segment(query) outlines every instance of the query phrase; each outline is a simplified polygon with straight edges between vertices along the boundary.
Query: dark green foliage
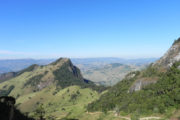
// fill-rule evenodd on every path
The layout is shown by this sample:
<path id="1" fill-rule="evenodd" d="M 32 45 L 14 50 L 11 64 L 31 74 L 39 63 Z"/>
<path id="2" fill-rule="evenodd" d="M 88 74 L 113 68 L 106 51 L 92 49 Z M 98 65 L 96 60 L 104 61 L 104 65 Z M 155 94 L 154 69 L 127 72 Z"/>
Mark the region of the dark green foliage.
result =
<path id="1" fill-rule="evenodd" d="M 152 64 L 149 66 L 143 71 L 142 72 L 143 75 L 141 76 L 146 77 L 151 77 L 158 76 L 158 74 L 160 74 L 156 68 L 151 66 L 153 65 Z"/>
<path id="2" fill-rule="evenodd" d="M 69 91 L 69 87 L 67 90 L 67 93 L 69 93 L 70 89 Z"/>
<path id="3" fill-rule="evenodd" d="M 14 86 L 12 85 L 7 89 L 9 90 L 0 90 L 0 96 L 8 96 L 10 93 L 14 88 Z"/>
<path id="4" fill-rule="evenodd" d="M 20 96 L 21 95 L 17 94 L 16 98 L 17 100 Z"/>
<path id="5" fill-rule="evenodd" d="M 35 76 L 29 79 L 24 85 L 25 87 L 29 85 L 34 86 L 35 86 L 40 83 L 41 79 L 43 76 L 42 74 Z"/>
<path id="6" fill-rule="evenodd" d="M 81 75 L 80 71 L 77 67 L 73 66 L 71 62 L 70 61 L 65 63 L 60 67 L 60 68 L 53 72 L 54 76 L 55 76 L 55 80 L 59 81 L 58 82 L 58 85 L 62 87 L 63 88 L 65 88 L 73 85 L 77 85 L 81 87 L 82 88 L 93 88 L 91 89 L 96 90 L 100 92 L 104 91 L 107 88 L 102 86 L 97 86 L 92 82 L 88 80 L 83 79 Z"/>
<path id="7" fill-rule="evenodd" d="M 120 103 L 127 100 L 125 100 L 125 99 L 128 94 L 127 93 L 128 90 L 132 83 L 134 82 L 135 78 L 130 79 L 124 80 L 115 85 L 114 87 L 110 88 L 108 92 L 101 96 L 100 99 L 88 105 L 88 110 L 91 111 L 97 111 L 95 110 L 105 111 L 114 109 L 117 105 L 118 104 L 116 103 Z M 121 106 L 122 109 L 127 107 L 128 103 L 123 104 L 123 102 L 122 105 L 119 105 L 117 106 Z"/>
<path id="8" fill-rule="evenodd" d="M 70 65 L 69 63 L 64 63 L 60 68 L 53 72 L 55 76 L 55 80 L 59 81 L 58 82 L 58 86 L 59 85 L 63 88 L 73 85 L 79 85 L 84 83 L 82 78 L 80 74 L 80 71 L 76 68 L 74 66 L 70 66 L 73 67 L 74 71 L 70 71 L 69 66 L 70 68 L 69 64 Z"/>
<path id="9" fill-rule="evenodd" d="M 47 116 L 46 119 L 49 120 L 57 120 L 57 118 L 53 116 L 49 115 L 51 116 Z"/>
<path id="10" fill-rule="evenodd" d="M 78 120 L 80 119 L 75 119 L 67 118 L 63 118 L 59 120 Z"/>
<path id="11" fill-rule="evenodd" d="M 137 113 L 135 113 L 131 115 L 131 120 L 140 120 L 140 115 Z"/>
<path id="12" fill-rule="evenodd" d="M 71 96 L 71 100 L 76 100 L 78 96 L 78 94 L 72 94 Z"/>
<path id="13" fill-rule="evenodd" d="M 43 104 L 40 104 L 37 108 L 34 113 L 34 117 L 38 119 L 39 120 L 45 120 L 45 110 L 43 106 Z"/>
<path id="14" fill-rule="evenodd" d="M 44 75 L 46 75 L 48 72 L 49 71 L 45 71 Z"/>
<path id="15" fill-rule="evenodd" d="M 4 89 L 8 86 L 6 85 L 4 85 L 3 88 Z"/>
<path id="16" fill-rule="evenodd" d="M 159 79 L 157 83 L 146 86 L 144 89 L 136 92 L 130 93 L 128 92 L 129 88 L 136 78 L 137 77 L 128 80 L 124 80 L 120 82 L 116 85 L 111 88 L 108 92 L 101 96 L 101 98 L 93 103 L 88 105 L 88 110 L 91 111 L 95 111 L 99 110 L 103 111 L 108 110 L 114 110 L 114 108 L 118 106 L 120 111 L 122 111 L 128 113 L 133 113 L 136 111 L 141 114 L 145 114 L 160 113 L 164 113 L 170 108 L 180 108 L 180 71 L 178 67 L 180 63 L 179 61 L 172 66 L 170 70 L 169 70 L 165 73 L 159 75 Z M 150 75 L 151 74 L 147 75 L 150 76 Z"/>
<path id="17" fill-rule="evenodd" d="M 79 89 L 76 93 L 79 95 L 80 94 Z"/>
<path id="18" fill-rule="evenodd" d="M 59 92 L 56 91 L 52 93 L 54 96 Z"/>
<path id="19" fill-rule="evenodd" d="M 59 63 L 62 59 L 63 61 L 63 58 L 59 58 L 59 59 L 52 63 L 50 64 L 53 65 L 57 65 L 57 63 Z"/>

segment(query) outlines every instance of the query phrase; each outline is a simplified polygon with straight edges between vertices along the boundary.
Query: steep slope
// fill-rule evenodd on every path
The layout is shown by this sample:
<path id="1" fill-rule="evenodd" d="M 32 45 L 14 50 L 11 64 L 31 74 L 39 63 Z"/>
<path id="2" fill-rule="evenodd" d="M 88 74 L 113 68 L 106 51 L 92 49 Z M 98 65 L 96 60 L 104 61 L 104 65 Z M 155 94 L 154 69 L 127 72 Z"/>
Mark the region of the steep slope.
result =
<path id="1" fill-rule="evenodd" d="M 169 118 L 174 112 L 175 111 L 180 108 L 180 71 L 179 67 L 180 65 L 180 61 L 177 59 L 173 59 L 178 57 L 177 56 L 180 52 L 180 48 L 177 52 L 177 50 L 169 52 L 163 57 L 158 61 L 148 67 L 147 69 L 140 72 L 136 72 L 128 74 L 125 79 L 120 82 L 108 90 L 108 92 L 104 94 L 96 101 L 88 105 L 88 110 L 91 111 L 95 111 L 99 110 L 102 111 L 117 110 L 115 111 L 121 114 L 122 113 L 131 114 L 150 115 L 154 114 L 157 115 L 163 114 L 165 118 L 166 117 Z M 175 46 L 179 46 L 177 47 L 178 49 L 180 45 L 180 41 L 179 39 L 172 45 Z M 172 65 L 165 64 L 164 61 L 170 61 L 166 63 L 172 62 L 171 63 Z M 162 72 L 162 68 L 166 70 Z"/>
<path id="2" fill-rule="evenodd" d="M 153 64 L 154 67 L 157 67 L 166 69 L 171 67 L 175 62 L 180 61 L 180 38 L 176 40 L 175 41 L 171 47 L 165 54 L 164 56 L 160 58 L 160 59 Z"/>
<path id="3" fill-rule="evenodd" d="M 36 110 L 37 106 L 41 104 L 45 107 L 47 112 L 46 116 L 62 112 L 64 113 L 64 115 L 58 114 L 53 116 L 59 117 L 57 116 L 65 117 L 66 115 L 70 116 L 72 111 L 78 112 L 77 115 L 85 111 L 85 106 L 89 103 L 98 98 L 98 92 L 103 91 L 106 87 L 97 86 L 92 82 L 83 78 L 80 72 L 80 70 L 71 63 L 70 59 L 65 58 L 61 58 L 56 61 L 48 65 L 43 66 L 33 65 L 21 71 L 17 72 L 15 76 L 6 80 L 0 84 L 0 96 L 7 95 L 15 97 L 17 100 L 17 104 L 16 104 L 21 111 L 30 113 L 33 117 L 33 111 Z M 62 110 L 60 109 L 65 108 Z"/>
<path id="4" fill-rule="evenodd" d="M 139 76 L 133 84 L 130 89 L 131 92 L 140 90 L 147 85 L 152 84 L 157 82 L 162 73 L 166 73 L 172 66 L 175 63 L 179 61 L 180 61 L 180 38 L 176 40 L 175 41 L 168 51 L 165 53 L 163 57 L 162 57 L 154 63 L 150 65 L 149 66 L 148 68 L 142 71 L 141 72 Z"/>
<path id="5" fill-rule="evenodd" d="M 6 59 L 8 60 L 4 59 L 6 60 L 0 60 L 0 74 L 3 73 L 12 72 L 16 72 L 28 67 L 29 66 L 33 64 L 46 65 L 54 61 L 54 59 L 41 59 L 37 60 L 31 59 Z"/>

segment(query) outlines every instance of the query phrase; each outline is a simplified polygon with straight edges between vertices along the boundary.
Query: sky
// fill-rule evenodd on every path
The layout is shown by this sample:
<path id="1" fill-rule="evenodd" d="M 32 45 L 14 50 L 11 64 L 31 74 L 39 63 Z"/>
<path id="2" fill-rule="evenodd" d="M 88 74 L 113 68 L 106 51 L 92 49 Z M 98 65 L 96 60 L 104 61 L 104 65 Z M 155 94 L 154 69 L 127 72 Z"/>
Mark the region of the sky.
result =
<path id="1" fill-rule="evenodd" d="M 161 57 L 178 37 L 180 37 L 180 0 L 0 0 L 0 59 L 8 59 L 31 58 L 37 59 L 46 58 L 57 58 L 62 57 L 79 58 L 102 57 L 116 57 L 133 59 L 134 58 L 144 58 Z"/>

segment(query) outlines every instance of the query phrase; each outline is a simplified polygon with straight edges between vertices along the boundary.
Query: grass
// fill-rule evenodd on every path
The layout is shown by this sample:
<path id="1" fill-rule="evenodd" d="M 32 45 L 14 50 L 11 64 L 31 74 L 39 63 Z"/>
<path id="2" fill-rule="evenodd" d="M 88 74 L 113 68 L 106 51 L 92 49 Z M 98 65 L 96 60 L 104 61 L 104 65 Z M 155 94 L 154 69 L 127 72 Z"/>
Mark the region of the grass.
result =
<path id="1" fill-rule="evenodd" d="M 49 87 L 42 90 L 38 92 L 32 93 L 25 95 L 22 96 L 17 99 L 17 104 L 21 104 L 17 107 L 23 112 L 30 112 L 32 116 L 32 113 L 38 105 L 39 104 L 43 104 L 44 107 L 46 112 L 46 116 L 50 116 L 51 115 L 57 118 L 69 117 L 70 118 L 75 118 L 86 112 L 86 108 L 87 104 L 97 99 L 98 99 L 99 94 L 95 91 L 92 90 L 88 88 L 83 89 L 78 86 L 73 86 L 57 91 L 55 87 L 53 85 Z M 78 94 L 76 98 L 74 100 L 70 97 L 74 94 Z M 54 92 L 56 92 L 57 93 L 53 95 Z"/>
<path id="2" fill-rule="evenodd" d="M 75 86 L 70 86 L 66 88 L 62 88 L 62 87 L 57 85 L 57 81 L 55 79 L 53 72 L 62 67 L 64 63 L 68 62 L 68 58 L 66 61 L 66 59 L 61 62 L 57 62 L 55 65 L 51 64 L 46 66 L 40 67 L 42 66 L 35 66 L 36 68 L 35 70 L 33 66 L 26 70 L 22 73 L 15 77 L 7 81 L 0 84 L 0 89 L 3 90 L 8 90 L 9 87 L 13 85 L 14 87 L 12 91 L 11 90 L 9 96 L 12 96 L 16 98 L 16 104 L 17 108 L 21 110 L 24 113 L 29 113 L 29 115 L 33 115 L 33 112 L 41 103 L 45 109 L 46 113 L 46 117 L 51 116 L 53 116 L 60 119 L 61 118 L 67 117 L 71 118 L 75 118 L 85 113 L 86 111 L 86 106 L 93 101 L 98 99 L 100 95 L 99 94 L 99 93 L 94 90 L 90 88 L 83 88 L 79 86 L 73 85 Z M 37 80 L 41 83 L 45 82 L 49 82 L 52 84 L 49 84 L 41 89 L 37 89 L 37 85 L 39 84 L 36 84 Z M 30 83 L 28 84 L 25 83 Z"/>

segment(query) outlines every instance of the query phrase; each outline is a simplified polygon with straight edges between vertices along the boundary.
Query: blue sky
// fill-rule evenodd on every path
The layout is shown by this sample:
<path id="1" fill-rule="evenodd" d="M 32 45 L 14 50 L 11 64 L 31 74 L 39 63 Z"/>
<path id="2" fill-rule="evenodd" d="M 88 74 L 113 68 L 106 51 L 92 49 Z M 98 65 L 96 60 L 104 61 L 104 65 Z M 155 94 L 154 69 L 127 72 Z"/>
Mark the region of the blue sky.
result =
<path id="1" fill-rule="evenodd" d="M 0 0 L 0 59 L 13 58 L 47 58 L 70 57 L 82 58 L 91 57 L 111 57 L 134 58 L 143 58 L 158 57 L 162 56 L 171 45 L 176 38 L 180 37 L 180 1 L 178 0 Z"/>

